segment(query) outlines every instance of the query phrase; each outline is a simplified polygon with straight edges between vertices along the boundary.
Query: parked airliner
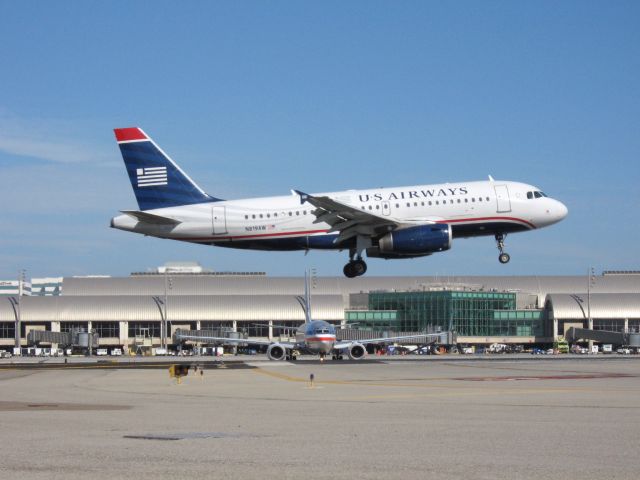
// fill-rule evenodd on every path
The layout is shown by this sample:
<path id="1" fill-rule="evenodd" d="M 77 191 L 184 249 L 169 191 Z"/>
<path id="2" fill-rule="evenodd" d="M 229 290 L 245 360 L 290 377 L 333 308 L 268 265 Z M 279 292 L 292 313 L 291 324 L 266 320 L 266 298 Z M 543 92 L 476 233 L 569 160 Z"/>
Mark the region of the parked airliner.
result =
<path id="1" fill-rule="evenodd" d="M 271 360 L 278 361 L 286 359 L 295 360 L 300 353 L 319 355 L 322 361 L 329 353 L 336 360 L 342 360 L 345 354 L 352 360 L 360 360 L 367 355 L 366 345 L 388 343 L 400 340 L 415 340 L 430 343 L 441 337 L 441 333 L 384 337 L 362 340 L 337 340 L 336 327 L 328 322 L 321 320 L 312 320 L 311 309 L 309 275 L 305 273 L 305 296 L 298 299 L 305 315 L 305 322 L 296 329 L 294 341 L 273 341 L 254 338 L 250 339 L 241 339 L 212 336 L 191 335 L 179 329 L 174 334 L 175 340 L 179 342 L 190 341 L 219 344 L 232 345 L 246 344 L 267 346 L 267 357 Z"/>
<path id="2" fill-rule="evenodd" d="M 310 194 L 295 190 L 286 196 L 232 200 L 222 200 L 206 193 L 139 128 L 122 128 L 114 130 L 138 204 L 139 210 L 122 210 L 123 215 L 111 219 L 111 227 L 155 237 L 233 248 L 265 250 L 303 250 L 320 249 L 345 250 L 349 252 L 349 260 L 344 269 L 345 276 L 351 278 L 363 275 L 367 268 L 363 256 L 391 259 L 422 257 L 450 249 L 455 237 L 495 236 L 501 264 L 509 262 L 510 256 L 503 250 L 506 234 L 532 230 L 554 224 L 566 217 L 568 210 L 562 203 L 549 197 L 536 187 L 520 182 L 489 180 Z"/>

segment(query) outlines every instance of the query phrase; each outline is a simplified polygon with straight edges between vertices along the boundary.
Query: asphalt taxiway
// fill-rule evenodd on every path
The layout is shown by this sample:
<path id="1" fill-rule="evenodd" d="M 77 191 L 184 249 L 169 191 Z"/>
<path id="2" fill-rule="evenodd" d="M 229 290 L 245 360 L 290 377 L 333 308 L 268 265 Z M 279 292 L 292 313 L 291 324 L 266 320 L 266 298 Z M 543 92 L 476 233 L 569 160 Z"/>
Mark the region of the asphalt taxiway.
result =
<path id="1" fill-rule="evenodd" d="M 204 369 L 203 375 L 191 373 L 179 384 L 164 369 L 82 368 L 22 368 L 6 366 L 0 372 L 0 415 L 2 419 L 0 469 L 7 478 L 244 478 L 404 478 L 417 477 L 492 479 L 545 478 L 638 478 L 640 471 L 638 443 L 640 428 L 640 359 L 610 357 L 605 361 L 574 359 L 539 361 L 532 359 L 489 361 L 443 361 L 309 362 L 275 363 L 257 359 Z"/>

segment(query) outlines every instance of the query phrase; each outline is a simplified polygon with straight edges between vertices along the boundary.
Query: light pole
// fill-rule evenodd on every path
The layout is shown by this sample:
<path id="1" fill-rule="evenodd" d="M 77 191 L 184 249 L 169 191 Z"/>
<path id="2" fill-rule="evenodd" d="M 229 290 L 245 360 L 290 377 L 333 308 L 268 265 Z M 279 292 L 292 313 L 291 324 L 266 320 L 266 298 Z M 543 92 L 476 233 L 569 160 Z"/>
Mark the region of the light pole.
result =
<path id="1" fill-rule="evenodd" d="M 169 292 L 172 288 L 172 278 L 167 275 L 167 271 L 165 268 L 164 277 L 164 309 L 163 322 L 161 326 L 162 334 L 161 343 L 163 348 L 167 351 L 168 345 L 168 337 L 167 333 L 168 323 L 167 317 L 168 313 L 168 296 Z"/>
<path id="2" fill-rule="evenodd" d="M 18 286 L 18 295 L 15 301 L 16 313 L 15 330 L 14 334 L 15 342 L 15 347 L 20 349 L 21 345 L 20 341 L 21 339 L 21 298 L 23 295 L 23 286 L 25 278 L 26 273 L 27 272 L 23 269 L 19 271 Z"/>
<path id="3" fill-rule="evenodd" d="M 311 311 L 311 289 L 316 287 L 317 283 L 316 270 L 317 269 L 313 268 L 305 271 L 304 294 L 303 307 L 305 315 L 305 323 L 312 322 Z"/>
<path id="4" fill-rule="evenodd" d="M 588 329 L 593 331 L 593 319 L 591 313 L 591 308 L 590 304 L 591 298 L 591 289 L 595 284 L 595 275 L 594 268 L 590 267 L 588 270 L 587 308 L 588 322 Z M 593 345 L 593 340 L 589 340 L 588 345 L 590 355 L 592 353 Z"/>

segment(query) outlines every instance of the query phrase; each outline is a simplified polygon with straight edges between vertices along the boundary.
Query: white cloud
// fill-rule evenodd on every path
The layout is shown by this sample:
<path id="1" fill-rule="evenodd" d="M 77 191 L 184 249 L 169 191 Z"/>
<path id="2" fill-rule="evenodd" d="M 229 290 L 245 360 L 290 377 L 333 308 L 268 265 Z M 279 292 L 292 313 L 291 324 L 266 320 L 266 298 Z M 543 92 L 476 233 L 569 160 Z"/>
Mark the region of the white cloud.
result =
<path id="1" fill-rule="evenodd" d="M 0 109 L 0 152 L 10 155 L 33 158 L 48 162 L 61 163 L 77 163 L 81 162 L 102 163 L 109 160 L 113 161 L 113 155 L 100 149 L 90 145 L 88 141 L 77 140 L 79 136 L 79 131 L 86 127 L 80 122 L 76 123 L 57 119 L 23 119 L 4 112 Z"/>
<path id="2" fill-rule="evenodd" d="M 26 135 L 22 137 L 16 136 L 11 136 L 0 133 L 0 151 L 10 154 L 35 158 L 48 161 L 66 163 L 70 163 L 86 161 L 92 159 L 92 153 L 87 150 L 75 145 L 51 142 L 35 138 L 30 138 Z"/>

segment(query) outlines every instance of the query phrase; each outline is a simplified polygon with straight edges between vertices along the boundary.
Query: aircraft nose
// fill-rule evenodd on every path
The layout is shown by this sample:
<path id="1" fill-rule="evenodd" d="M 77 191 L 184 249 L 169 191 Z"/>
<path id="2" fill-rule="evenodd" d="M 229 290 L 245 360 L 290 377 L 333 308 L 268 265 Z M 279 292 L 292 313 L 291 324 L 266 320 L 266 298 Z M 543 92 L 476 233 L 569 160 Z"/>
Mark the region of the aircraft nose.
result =
<path id="1" fill-rule="evenodd" d="M 556 210 L 557 210 L 556 214 L 558 218 L 558 222 L 559 221 L 563 219 L 567 216 L 568 212 L 568 208 L 561 202 L 557 201 L 557 206 Z"/>
<path id="2" fill-rule="evenodd" d="M 568 213 L 568 208 L 561 202 L 553 199 L 553 203 L 547 211 L 551 223 L 555 223 L 559 222 L 565 218 Z"/>

